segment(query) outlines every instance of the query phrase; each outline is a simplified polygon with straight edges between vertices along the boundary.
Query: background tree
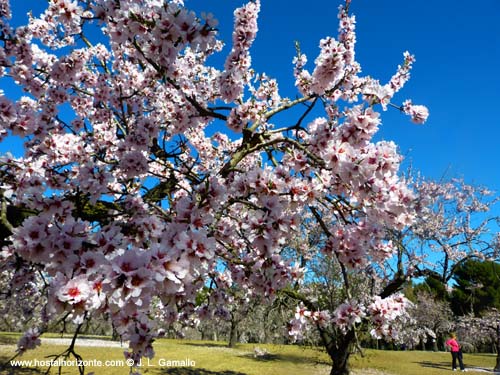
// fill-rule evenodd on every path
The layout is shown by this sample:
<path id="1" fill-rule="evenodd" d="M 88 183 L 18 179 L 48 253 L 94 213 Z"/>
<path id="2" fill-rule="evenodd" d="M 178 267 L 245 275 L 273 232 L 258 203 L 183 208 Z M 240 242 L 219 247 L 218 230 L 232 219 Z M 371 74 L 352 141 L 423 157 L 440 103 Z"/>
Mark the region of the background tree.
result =
<path id="1" fill-rule="evenodd" d="M 24 277 L 25 271 L 21 268 L 13 272 L 9 267 L 0 268 L 0 285 L 2 285 L 2 290 L 0 293 L 0 312 L 1 316 L 0 323 L 0 329 L 4 331 L 15 332 L 22 332 L 39 323 L 36 317 L 41 313 L 46 300 L 38 293 L 39 288 L 42 283 L 39 275 L 28 273 L 32 275 L 32 279 Z"/>
<path id="2" fill-rule="evenodd" d="M 399 291 L 406 280 L 398 275 L 387 273 L 382 261 L 367 262 L 360 259 L 361 266 L 353 267 L 343 262 L 342 255 L 324 256 L 333 250 L 330 243 L 335 236 L 327 237 L 323 231 L 319 230 L 314 221 L 305 220 L 302 227 L 301 246 L 306 274 L 305 282 L 285 291 L 287 295 L 301 302 L 296 309 L 295 317 L 291 322 L 290 334 L 298 340 L 304 340 L 304 332 L 315 331 L 319 341 L 326 349 L 333 361 L 332 375 L 348 373 L 348 364 L 349 356 L 356 348 L 360 350 L 360 337 L 367 333 L 378 340 L 399 341 L 416 338 L 415 331 L 409 335 L 399 334 L 411 331 L 402 329 L 413 324 L 408 314 L 411 304 Z M 319 220 L 321 228 L 328 216 L 324 215 Z"/>
<path id="3" fill-rule="evenodd" d="M 498 309 L 493 308 L 483 310 L 481 317 L 468 314 L 461 317 L 458 322 L 458 330 L 472 349 L 477 349 L 482 347 L 480 346 L 492 346 L 492 352 L 496 353 L 496 363 L 493 371 L 500 371 L 500 315 Z"/>
<path id="4" fill-rule="evenodd" d="M 460 265 L 455 272 L 453 279 L 454 283 L 451 295 L 451 304 L 455 314 L 460 315 L 472 314 L 478 316 L 485 310 L 493 308 L 500 309 L 500 265 L 492 261 L 486 261 L 468 260 Z"/>
<path id="5" fill-rule="evenodd" d="M 444 286 L 450 282 L 456 271 L 462 264 L 470 259 L 497 259 L 499 250 L 498 241 L 498 227 L 499 219 L 492 210 L 498 199 L 491 191 L 484 187 L 467 184 L 462 180 L 454 179 L 450 181 L 435 182 L 430 180 L 418 179 L 414 185 L 419 197 L 417 207 L 419 214 L 415 222 L 400 235 L 400 242 L 405 250 L 404 256 L 414 275 L 428 277 L 426 281 L 431 288 L 442 291 L 443 287 L 437 286 L 439 280 Z"/>
<path id="6" fill-rule="evenodd" d="M 415 327 L 410 334 L 412 334 L 417 338 L 421 338 L 421 344 L 424 349 L 426 345 L 434 350 L 445 350 L 444 344 L 448 334 L 454 329 L 454 322 L 453 315 L 447 300 L 443 300 L 429 292 L 423 291 L 416 291 L 416 300 L 410 314 L 415 321 Z"/>
<path id="7" fill-rule="evenodd" d="M 398 319 L 405 324 L 399 335 L 393 337 L 411 347 L 419 343 L 423 345 L 430 340 L 434 349 L 443 344 L 444 337 L 456 326 L 449 305 L 450 298 L 448 285 L 459 270 L 472 259 L 495 259 L 498 249 L 495 232 L 498 219 L 489 213 L 497 199 L 486 189 L 465 184 L 461 180 L 438 184 L 433 182 L 417 180 L 414 185 L 418 194 L 414 201 L 419 215 L 412 225 L 402 231 L 387 230 L 384 235 L 396 245 L 394 251 L 397 257 L 389 258 L 387 262 L 364 262 L 362 267 L 351 270 L 334 258 L 329 262 L 321 257 L 321 252 L 316 250 L 327 247 L 328 240 L 314 235 L 315 243 L 308 242 L 312 249 L 306 268 L 313 276 L 308 277 L 318 282 L 305 283 L 304 288 L 294 290 L 295 297 L 304 304 L 297 311 L 294 323 L 299 326 L 308 322 L 313 323 L 323 337 L 323 342 L 329 342 L 340 355 L 345 355 L 353 345 L 357 334 L 372 324 L 371 315 L 365 317 L 361 301 L 368 296 L 374 296 L 398 298 L 398 294 L 412 279 L 424 276 L 424 282 L 416 286 L 414 292 L 414 305 L 409 310 L 410 318 L 402 313 Z M 338 319 L 337 323 L 351 325 L 350 340 L 344 340 L 345 331 L 322 327 L 318 311 Z M 320 225 L 328 220 L 324 215 L 318 219 Z M 333 263 L 332 272 L 324 272 Z M 344 302 L 349 295 L 349 303 Z M 382 333 L 391 333 L 389 329 Z"/>
<path id="8" fill-rule="evenodd" d="M 423 282 L 415 284 L 413 288 L 413 293 L 418 294 L 430 294 L 430 297 L 443 302 L 449 302 L 450 297 L 449 294 L 449 287 L 445 284 L 439 279 L 438 275 L 431 275 L 424 278 Z"/>

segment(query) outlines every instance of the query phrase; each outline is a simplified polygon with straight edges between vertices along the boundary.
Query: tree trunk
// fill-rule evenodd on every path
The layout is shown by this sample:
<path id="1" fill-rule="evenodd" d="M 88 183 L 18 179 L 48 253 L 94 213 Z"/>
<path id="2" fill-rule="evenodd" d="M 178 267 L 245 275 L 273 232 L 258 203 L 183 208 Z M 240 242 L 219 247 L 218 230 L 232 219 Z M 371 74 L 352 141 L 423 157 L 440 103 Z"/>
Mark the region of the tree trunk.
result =
<path id="1" fill-rule="evenodd" d="M 433 351 L 436 352 L 438 351 L 438 344 L 436 339 L 433 339 Z"/>
<path id="2" fill-rule="evenodd" d="M 500 370 L 500 324 L 497 324 L 496 331 L 496 364 L 494 370 L 495 372 L 499 372 Z"/>
<path id="3" fill-rule="evenodd" d="M 263 339 L 263 343 L 267 343 L 271 342 L 270 337 L 271 330 L 270 327 L 269 321 L 270 321 L 269 317 L 271 309 L 269 308 L 265 310 L 265 312 L 263 322 L 263 328 L 264 334 Z"/>
<path id="4" fill-rule="evenodd" d="M 347 349 L 344 351 L 340 351 L 330 356 L 333 362 L 332 367 L 330 374 L 331 375 L 349 375 L 350 371 L 348 361 L 350 354 L 349 348 L 345 348 Z"/>
<path id="5" fill-rule="evenodd" d="M 238 323 L 236 320 L 232 319 L 231 322 L 231 327 L 230 331 L 228 347 L 233 348 L 235 347 L 237 342 L 238 342 Z"/>
<path id="6" fill-rule="evenodd" d="M 333 336 L 324 330 L 320 330 L 321 337 L 324 345 L 333 363 L 330 375 L 349 375 L 350 373 L 349 365 L 348 361 L 350 356 L 352 346 L 355 340 L 355 334 L 353 330 L 348 331 L 345 335 L 339 335 Z"/>

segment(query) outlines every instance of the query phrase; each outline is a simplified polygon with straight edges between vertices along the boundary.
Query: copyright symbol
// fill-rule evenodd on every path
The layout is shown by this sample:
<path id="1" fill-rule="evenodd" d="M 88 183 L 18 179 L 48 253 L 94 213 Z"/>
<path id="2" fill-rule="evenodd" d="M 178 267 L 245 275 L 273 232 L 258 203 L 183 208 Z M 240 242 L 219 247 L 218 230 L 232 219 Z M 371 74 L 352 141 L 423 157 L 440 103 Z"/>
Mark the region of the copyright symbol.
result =
<path id="1" fill-rule="evenodd" d="M 126 362 L 127 366 L 131 366 L 130 367 L 134 365 L 134 360 L 131 358 L 127 359 Z"/>

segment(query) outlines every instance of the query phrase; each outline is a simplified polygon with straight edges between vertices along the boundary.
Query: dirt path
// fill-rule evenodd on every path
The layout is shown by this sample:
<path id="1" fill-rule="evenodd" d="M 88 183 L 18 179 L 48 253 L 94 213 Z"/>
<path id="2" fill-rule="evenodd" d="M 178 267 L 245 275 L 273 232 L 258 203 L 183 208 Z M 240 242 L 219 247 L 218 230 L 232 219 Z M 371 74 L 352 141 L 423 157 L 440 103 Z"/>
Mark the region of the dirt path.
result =
<path id="1" fill-rule="evenodd" d="M 77 338 L 76 342 L 76 346 L 85 347 L 106 347 L 127 348 L 129 345 L 125 342 L 113 341 L 109 340 L 95 339 Z M 46 344 L 49 345 L 61 345 L 68 346 L 72 343 L 70 338 L 41 338 L 42 345 Z"/>

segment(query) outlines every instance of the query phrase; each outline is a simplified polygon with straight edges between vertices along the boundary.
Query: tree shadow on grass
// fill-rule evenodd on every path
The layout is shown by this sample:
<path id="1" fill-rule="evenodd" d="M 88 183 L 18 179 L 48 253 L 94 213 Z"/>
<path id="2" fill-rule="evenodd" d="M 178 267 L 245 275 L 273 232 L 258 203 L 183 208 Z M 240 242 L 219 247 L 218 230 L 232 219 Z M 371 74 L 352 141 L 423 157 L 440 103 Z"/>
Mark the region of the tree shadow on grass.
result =
<path id="1" fill-rule="evenodd" d="M 332 365 L 329 361 L 322 360 L 313 356 L 305 357 L 305 356 L 290 354 L 277 354 L 267 353 L 267 354 L 256 356 L 252 354 L 248 354 L 240 355 L 239 357 L 250 359 L 254 360 L 258 362 L 286 362 L 296 364 L 310 363 L 311 364 Z"/>
<path id="2" fill-rule="evenodd" d="M 226 348 L 231 349 L 225 343 L 209 342 L 202 342 L 198 343 L 188 342 L 184 343 L 180 342 L 180 344 L 189 346 L 202 347 L 209 347 L 207 348 L 213 347 L 222 348 Z"/>
<path id="3" fill-rule="evenodd" d="M 218 371 L 216 372 L 204 369 L 196 368 L 176 367 L 178 368 L 174 368 L 162 369 L 160 372 L 161 375 L 246 375 L 248 374 L 233 371 L 229 370 L 223 371 Z"/>
<path id="4" fill-rule="evenodd" d="M 19 337 L 16 337 L 4 335 L 0 335 L 0 345 L 13 345 L 17 344 Z"/>
<path id="5" fill-rule="evenodd" d="M 496 357 L 496 354 L 494 353 L 474 353 L 472 354 L 476 357 L 480 356 L 485 357 Z M 466 356 L 471 353 L 464 353 L 464 356 Z"/>
<path id="6" fill-rule="evenodd" d="M 441 362 L 439 363 L 427 361 L 422 361 L 420 362 L 413 362 L 418 364 L 423 367 L 434 368 L 439 369 L 450 370 L 451 368 L 451 361 L 449 362 Z M 493 372 L 495 371 L 490 368 L 486 368 L 477 366 L 467 366 L 467 362 L 464 367 L 470 371 L 479 371 L 488 373 L 498 374 L 498 372 Z"/>
<path id="7" fill-rule="evenodd" d="M 11 375 L 38 374 L 42 374 L 45 372 L 37 368 L 25 367 L 11 366 L 9 362 L 11 358 L 0 354 L 0 375 Z"/>
<path id="8" fill-rule="evenodd" d="M 442 369 L 449 370 L 451 369 L 451 361 L 449 362 L 438 362 L 424 361 L 421 361 L 417 362 L 413 362 L 416 363 L 423 367 L 430 368 Z"/>

